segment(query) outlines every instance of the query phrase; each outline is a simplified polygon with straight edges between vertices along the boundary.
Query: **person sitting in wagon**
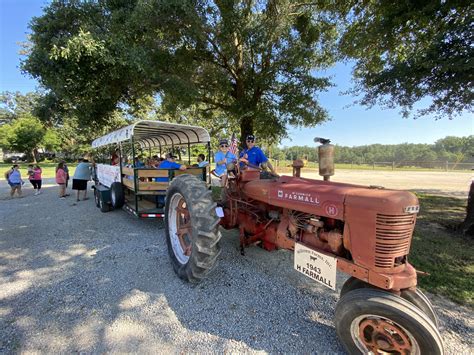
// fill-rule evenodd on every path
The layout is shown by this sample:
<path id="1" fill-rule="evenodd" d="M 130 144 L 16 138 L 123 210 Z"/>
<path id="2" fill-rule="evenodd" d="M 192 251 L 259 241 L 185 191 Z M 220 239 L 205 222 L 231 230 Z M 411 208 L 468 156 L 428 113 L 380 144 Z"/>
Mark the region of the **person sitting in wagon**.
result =
<path id="1" fill-rule="evenodd" d="M 166 153 L 166 159 L 161 162 L 158 167 L 158 169 L 175 169 L 182 170 L 180 171 L 186 170 L 186 166 L 175 162 L 176 157 L 172 153 L 168 153 L 167 155 Z M 165 202 L 165 196 L 163 195 L 158 195 L 157 198 L 157 206 L 158 208 L 162 208 L 164 206 Z M 169 182 L 169 177 L 157 177 L 156 179 L 155 177 L 155 182 Z"/>
<path id="2" fill-rule="evenodd" d="M 197 159 L 198 163 L 197 162 L 197 167 L 201 167 L 199 168 L 205 167 L 209 165 L 209 163 L 206 159 L 205 155 L 201 153 L 202 154 L 199 154 Z"/>
<path id="3" fill-rule="evenodd" d="M 186 166 L 175 162 L 176 157 L 172 153 L 168 153 L 167 155 L 166 153 L 166 159 L 161 162 L 158 167 L 158 169 L 171 169 L 186 170 Z M 168 181 L 170 180 L 167 178 L 160 177 L 156 179 L 166 179 L 164 180 L 155 180 L 159 182 Z"/>
<path id="4" fill-rule="evenodd" d="M 134 167 L 137 168 L 144 168 L 145 166 L 145 165 L 142 159 L 142 156 L 138 156 L 140 157 L 135 157 L 134 162 Z"/>
<path id="5" fill-rule="evenodd" d="M 116 150 L 112 153 L 111 160 L 111 165 L 115 166 L 120 164 L 120 156 L 119 158 L 120 153 L 119 149 L 114 149 Z"/>

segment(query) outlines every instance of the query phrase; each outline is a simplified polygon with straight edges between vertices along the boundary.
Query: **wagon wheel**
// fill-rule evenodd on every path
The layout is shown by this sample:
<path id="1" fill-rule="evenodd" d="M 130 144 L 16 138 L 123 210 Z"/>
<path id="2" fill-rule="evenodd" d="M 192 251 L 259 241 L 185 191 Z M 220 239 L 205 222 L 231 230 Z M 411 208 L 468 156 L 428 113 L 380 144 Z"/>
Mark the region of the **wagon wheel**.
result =
<path id="1" fill-rule="evenodd" d="M 431 303 L 427 297 L 418 288 L 414 290 L 403 290 L 400 295 L 404 299 L 408 301 L 417 307 L 427 315 L 435 325 L 439 329 L 439 321 Z M 341 299 L 346 293 L 356 289 L 368 288 L 382 290 L 374 286 L 354 277 L 350 277 L 344 284 L 341 289 L 340 295 Z"/>
<path id="2" fill-rule="evenodd" d="M 207 188 L 204 182 L 191 175 L 184 174 L 177 177 L 172 181 L 167 193 L 165 212 L 165 228 L 168 250 L 174 270 L 180 278 L 192 282 L 200 282 L 214 266 L 220 252 L 219 242 L 221 235 L 218 229 L 219 218 L 215 211 L 216 203 L 213 202 L 211 193 Z"/>
<path id="3" fill-rule="evenodd" d="M 335 326 L 338 335 L 349 354 L 403 354 L 444 354 L 441 336 L 433 323 L 421 310 L 402 298 L 386 292 L 368 288 L 363 288 L 348 292 L 341 298 L 336 307 Z"/>

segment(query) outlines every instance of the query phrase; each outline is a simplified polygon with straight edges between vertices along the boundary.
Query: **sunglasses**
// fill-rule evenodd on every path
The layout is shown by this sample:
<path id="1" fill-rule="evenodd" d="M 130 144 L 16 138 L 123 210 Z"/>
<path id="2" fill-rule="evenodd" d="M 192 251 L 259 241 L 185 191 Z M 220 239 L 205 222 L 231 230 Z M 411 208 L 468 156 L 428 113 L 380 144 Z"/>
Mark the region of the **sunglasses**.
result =
<path id="1" fill-rule="evenodd" d="M 228 145 L 220 145 L 220 147 L 228 147 Z"/>
<path id="2" fill-rule="evenodd" d="M 246 140 L 246 142 L 252 142 L 253 144 L 254 140 Z"/>

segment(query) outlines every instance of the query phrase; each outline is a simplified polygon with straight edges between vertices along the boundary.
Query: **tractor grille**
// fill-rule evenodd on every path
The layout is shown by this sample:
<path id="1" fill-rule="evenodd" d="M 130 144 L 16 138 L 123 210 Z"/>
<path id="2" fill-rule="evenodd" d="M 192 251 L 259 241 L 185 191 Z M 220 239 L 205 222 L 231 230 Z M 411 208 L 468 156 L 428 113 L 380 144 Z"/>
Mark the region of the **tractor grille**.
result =
<path id="1" fill-rule="evenodd" d="M 377 214 L 376 221 L 376 234 L 375 257 L 375 266 L 379 268 L 388 269 L 396 266 L 396 258 L 402 257 L 408 254 L 415 222 L 416 214 L 393 215 Z"/>

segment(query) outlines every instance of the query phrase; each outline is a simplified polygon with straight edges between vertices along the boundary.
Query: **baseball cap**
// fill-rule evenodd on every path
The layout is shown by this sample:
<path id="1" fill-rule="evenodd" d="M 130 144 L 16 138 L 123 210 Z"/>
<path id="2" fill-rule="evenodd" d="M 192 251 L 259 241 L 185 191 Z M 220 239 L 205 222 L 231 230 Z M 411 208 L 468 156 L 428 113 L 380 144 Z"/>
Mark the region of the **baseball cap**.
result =
<path id="1" fill-rule="evenodd" d="M 228 140 L 226 139 L 222 139 L 219 141 L 219 145 L 224 145 L 222 144 L 228 145 Z"/>
<path id="2" fill-rule="evenodd" d="M 166 155 L 166 159 L 171 158 L 173 159 L 178 158 L 176 156 L 171 153 L 167 153 Z"/>
<path id="3" fill-rule="evenodd" d="M 248 135 L 246 138 L 246 140 L 253 141 L 255 141 L 255 136 L 253 135 Z"/>

